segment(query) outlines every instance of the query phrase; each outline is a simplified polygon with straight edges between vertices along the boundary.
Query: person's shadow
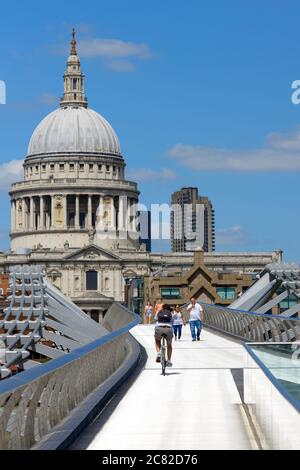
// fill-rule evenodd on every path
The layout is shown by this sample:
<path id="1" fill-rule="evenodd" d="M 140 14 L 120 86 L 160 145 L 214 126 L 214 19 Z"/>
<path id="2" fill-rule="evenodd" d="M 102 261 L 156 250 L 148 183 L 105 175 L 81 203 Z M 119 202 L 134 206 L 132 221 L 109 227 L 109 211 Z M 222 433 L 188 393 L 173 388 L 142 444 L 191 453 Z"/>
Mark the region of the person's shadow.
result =
<path id="1" fill-rule="evenodd" d="M 166 371 L 165 376 L 177 375 L 181 375 L 181 373 L 179 372 L 169 372 L 167 373 Z"/>

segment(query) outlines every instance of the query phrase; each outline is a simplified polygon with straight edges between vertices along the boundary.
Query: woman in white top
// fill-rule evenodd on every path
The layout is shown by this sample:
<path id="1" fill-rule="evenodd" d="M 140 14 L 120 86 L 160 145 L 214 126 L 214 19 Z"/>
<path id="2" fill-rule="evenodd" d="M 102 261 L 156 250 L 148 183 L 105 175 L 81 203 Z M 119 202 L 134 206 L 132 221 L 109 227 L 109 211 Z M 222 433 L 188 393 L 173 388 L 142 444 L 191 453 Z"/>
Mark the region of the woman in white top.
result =
<path id="1" fill-rule="evenodd" d="M 179 341 L 181 339 L 182 329 L 183 324 L 185 324 L 183 318 L 179 305 L 176 305 L 175 310 L 174 310 L 172 315 L 173 319 L 173 328 L 174 332 L 175 340 L 177 340 L 177 336 Z"/>
<path id="2" fill-rule="evenodd" d="M 150 302 L 149 301 L 145 307 L 144 311 L 145 323 L 147 324 L 151 324 L 151 321 L 153 312 L 153 308 Z"/>

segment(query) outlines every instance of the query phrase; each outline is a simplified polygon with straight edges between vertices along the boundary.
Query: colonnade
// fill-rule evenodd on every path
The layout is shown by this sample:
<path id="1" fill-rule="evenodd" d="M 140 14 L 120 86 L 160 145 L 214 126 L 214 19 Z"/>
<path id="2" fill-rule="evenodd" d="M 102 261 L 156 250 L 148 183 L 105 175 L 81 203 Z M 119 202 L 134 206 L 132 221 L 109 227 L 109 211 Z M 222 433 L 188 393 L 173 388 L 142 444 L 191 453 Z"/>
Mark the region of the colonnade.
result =
<path id="1" fill-rule="evenodd" d="M 66 195 L 67 194 L 35 195 L 11 199 L 11 231 L 19 231 L 30 230 L 28 231 L 55 229 L 59 228 L 64 229 L 97 229 L 104 230 L 137 231 L 136 223 L 137 215 L 137 198 L 132 197 L 128 197 L 124 194 L 120 195 L 102 194 L 85 194 L 77 193 Z"/>

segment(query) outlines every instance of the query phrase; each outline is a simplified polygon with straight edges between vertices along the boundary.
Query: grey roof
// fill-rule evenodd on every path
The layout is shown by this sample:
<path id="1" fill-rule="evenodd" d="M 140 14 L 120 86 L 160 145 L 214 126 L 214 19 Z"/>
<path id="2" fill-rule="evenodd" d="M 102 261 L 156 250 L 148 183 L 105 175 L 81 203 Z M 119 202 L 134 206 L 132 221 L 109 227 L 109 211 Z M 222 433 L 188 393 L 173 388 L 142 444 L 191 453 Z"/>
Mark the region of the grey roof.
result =
<path id="1" fill-rule="evenodd" d="M 291 295 L 294 295 L 299 300 L 298 304 L 291 307 L 284 312 L 284 316 L 291 316 L 300 312 L 300 265 L 293 263 L 281 263 L 277 262 L 268 264 L 261 273 L 259 279 L 240 297 L 233 302 L 230 307 L 236 309 L 247 310 L 261 313 L 265 313 Z"/>
<path id="2" fill-rule="evenodd" d="M 107 335 L 107 330 L 89 318 L 84 312 L 46 280 L 42 268 L 38 266 L 22 266 L 11 267 L 10 272 L 10 281 L 12 294 L 8 299 L 9 305 L 0 314 L 0 328 L 2 332 L 0 336 L 0 371 L 1 379 L 12 374 L 12 365 L 21 370 L 38 365 L 39 362 L 32 360 L 31 352 L 39 353 L 50 359 L 59 357 L 102 336 Z"/>
<path id="3" fill-rule="evenodd" d="M 41 155 L 64 154 L 69 154 L 73 155 L 79 153 L 99 155 L 113 155 L 122 158 L 120 146 L 117 135 L 109 123 L 102 116 L 92 109 L 87 109 L 83 107 L 67 107 L 65 108 L 60 108 L 52 112 L 41 121 L 33 133 L 29 143 L 28 152 L 28 156 Z"/>

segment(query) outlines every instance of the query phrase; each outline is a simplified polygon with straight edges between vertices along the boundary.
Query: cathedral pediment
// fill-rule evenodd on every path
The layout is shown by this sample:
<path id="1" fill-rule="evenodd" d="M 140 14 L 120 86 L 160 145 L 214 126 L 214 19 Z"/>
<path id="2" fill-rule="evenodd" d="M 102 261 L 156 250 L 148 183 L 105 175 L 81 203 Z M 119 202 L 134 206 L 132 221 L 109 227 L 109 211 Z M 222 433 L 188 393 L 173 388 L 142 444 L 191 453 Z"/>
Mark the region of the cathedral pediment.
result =
<path id="1" fill-rule="evenodd" d="M 105 260 L 109 261 L 114 260 L 119 260 L 122 258 L 114 253 L 113 253 L 98 246 L 92 244 L 88 246 L 71 253 L 64 257 L 64 259 L 73 260 L 83 260 L 81 261 L 90 260 Z"/>

